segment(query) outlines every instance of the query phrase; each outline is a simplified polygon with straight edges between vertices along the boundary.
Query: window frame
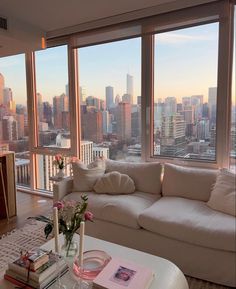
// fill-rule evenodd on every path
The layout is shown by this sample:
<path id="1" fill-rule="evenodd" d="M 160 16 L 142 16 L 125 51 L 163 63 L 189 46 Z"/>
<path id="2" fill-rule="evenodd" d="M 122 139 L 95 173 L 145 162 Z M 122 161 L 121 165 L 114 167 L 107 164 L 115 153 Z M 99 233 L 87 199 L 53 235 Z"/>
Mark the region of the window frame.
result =
<path id="1" fill-rule="evenodd" d="M 154 96 L 154 53 L 150 51 L 154 50 L 154 36 L 156 33 L 149 37 L 146 43 L 146 56 L 144 63 L 144 71 L 148 69 L 148 65 L 152 64 L 151 70 L 143 81 L 148 82 L 147 76 L 152 80 L 149 84 L 151 87 L 148 92 L 142 89 L 142 95 L 146 95 L 145 119 L 146 123 L 143 139 L 145 143 L 145 151 L 143 155 L 143 161 L 158 161 L 162 163 L 166 162 L 188 166 L 215 168 L 229 167 L 229 159 L 230 155 L 229 144 L 230 137 L 231 91 L 232 59 L 233 45 L 232 47 L 233 33 L 233 12 L 232 5 L 227 1 L 212 4 L 208 4 L 215 8 L 208 10 L 208 16 L 214 16 L 217 12 L 218 16 L 219 28 L 218 53 L 217 93 L 217 109 L 216 132 L 216 161 L 200 160 L 189 160 L 178 158 L 173 158 L 165 156 L 153 156 L 153 118 Z M 187 18 L 186 14 L 184 19 L 193 17 L 192 13 L 195 13 L 194 17 L 201 18 L 205 15 L 205 6 L 188 9 L 190 13 Z M 216 17 L 215 20 L 203 21 L 180 27 L 179 25 L 174 26 L 169 29 L 161 30 L 159 32 L 165 32 L 180 28 L 191 27 L 198 25 L 214 22 L 218 19 Z M 170 18 L 173 23 L 180 21 L 181 13 L 177 12 L 171 12 L 172 16 Z"/>
<path id="2" fill-rule="evenodd" d="M 36 177 L 37 162 L 36 161 L 36 154 L 53 155 L 60 153 L 67 155 L 80 157 L 80 144 L 81 140 L 80 129 L 80 101 L 78 85 L 78 62 L 77 45 L 75 48 L 75 37 L 88 34 L 104 31 L 108 31 L 113 29 L 131 26 L 137 23 L 142 26 L 141 35 L 135 35 L 141 37 L 141 127 L 141 147 L 142 145 L 141 157 L 143 161 L 155 162 L 158 161 L 162 163 L 168 162 L 188 166 L 194 166 L 216 168 L 229 167 L 230 161 L 230 131 L 231 109 L 231 93 L 232 71 L 233 46 L 234 4 L 228 0 L 217 1 L 188 8 L 181 9 L 161 14 L 152 15 L 153 11 L 150 15 L 140 16 L 141 14 L 131 21 L 128 20 L 122 21 L 119 16 L 116 24 L 112 18 L 106 21 L 106 26 L 100 25 L 97 29 L 90 25 L 82 25 L 77 31 L 73 31 L 69 36 L 57 36 L 53 38 L 52 33 L 49 33 L 50 39 L 47 40 L 48 47 L 54 47 L 58 45 L 68 45 L 68 77 L 70 118 L 71 141 L 71 149 L 64 149 L 39 147 L 37 143 L 37 107 L 35 77 L 35 57 L 34 52 L 26 52 L 26 61 L 27 98 L 29 129 L 32 134 L 29 144 L 30 153 L 31 179 L 31 190 L 37 190 Z M 198 160 L 174 159 L 166 157 L 153 156 L 153 124 L 154 82 L 154 34 L 179 28 L 184 28 L 183 21 L 189 21 L 185 27 L 189 27 L 216 21 L 219 20 L 218 74 L 217 83 L 217 114 L 216 161 Z M 112 40 L 106 42 L 110 42 L 124 39 L 124 38 Z M 156 28 L 161 26 L 161 30 Z"/>

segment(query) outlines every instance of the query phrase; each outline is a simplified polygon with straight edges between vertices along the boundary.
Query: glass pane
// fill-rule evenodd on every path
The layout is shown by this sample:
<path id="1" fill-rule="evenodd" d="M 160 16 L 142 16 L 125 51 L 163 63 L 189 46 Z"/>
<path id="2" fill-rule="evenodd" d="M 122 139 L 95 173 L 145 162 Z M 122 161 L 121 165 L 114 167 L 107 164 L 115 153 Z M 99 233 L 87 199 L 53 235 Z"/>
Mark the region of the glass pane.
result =
<path id="1" fill-rule="evenodd" d="M 70 130 L 69 107 L 68 78 L 68 65 L 67 46 L 61 46 L 35 52 L 36 89 L 37 106 L 38 140 L 39 146 L 49 147 L 55 147 L 70 148 Z"/>
<path id="2" fill-rule="evenodd" d="M 215 145 L 216 135 L 217 77 L 218 56 L 218 23 L 204 25 L 167 32 L 155 35 L 155 48 L 154 108 L 154 155 L 180 158 L 212 161 L 216 159 Z"/>
<path id="3" fill-rule="evenodd" d="M 141 38 L 136 38 L 128 40 L 93 46 L 78 49 L 79 61 L 80 108 L 81 110 L 81 133 L 82 137 L 81 148 L 81 159 L 87 164 L 91 162 L 97 157 L 103 157 L 115 160 L 131 161 L 134 162 L 140 161 L 141 153 L 141 51 Z"/>
<path id="4" fill-rule="evenodd" d="M 236 9 L 234 9 L 235 14 L 234 15 L 234 43 L 233 62 L 233 67 L 232 86 L 232 102 L 231 121 L 231 141 L 230 146 L 231 144 L 230 159 L 230 169 L 236 173 L 236 85 L 235 80 L 236 74 L 235 76 L 236 62 L 236 16 Z"/>
<path id="5" fill-rule="evenodd" d="M 58 167 L 54 164 L 55 158 L 55 156 L 50 155 L 46 155 L 38 154 L 36 156 L 35 154 L 36 160 L 36 180 L 37 182 L 36 187 L 40 190 L 53 191 L 53 186 L 54 180 L 50 178 L 52 177 L 56 177 L 59 171 Z M 72 174 L 71 164 L 70 157 L 63 156 L 65 165 L 65 167 L 63 170 L 64 176 L 71 176 Z"/>
<path id="6" fill-rule="evenodd" d="M 25 61 L 25 56 L 23 54 L 14 56 L 0 58 L 0 150 L 9 150 L 15 152 L 16 164 L 16 180 L 18 185 L 29 186 L 30 182 L 29 137 L 28 127 L 27 104 L 26 82 Z"/>

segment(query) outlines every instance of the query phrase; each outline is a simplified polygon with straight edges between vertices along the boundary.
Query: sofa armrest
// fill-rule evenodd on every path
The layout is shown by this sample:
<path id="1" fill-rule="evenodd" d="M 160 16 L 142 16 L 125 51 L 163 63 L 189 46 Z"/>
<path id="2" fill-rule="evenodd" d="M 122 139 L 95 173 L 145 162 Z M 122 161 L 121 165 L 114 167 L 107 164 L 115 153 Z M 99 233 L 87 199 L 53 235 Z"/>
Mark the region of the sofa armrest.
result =
<path id="1" fill-rule="evenodd" d="M 73 186 L 73 179 L 72 177 L 68 177 L 59 182 L 53 184 L 53 202 L 55 202 L 62 199 L 63 197 L 71 192 L 72 192 Z"/>

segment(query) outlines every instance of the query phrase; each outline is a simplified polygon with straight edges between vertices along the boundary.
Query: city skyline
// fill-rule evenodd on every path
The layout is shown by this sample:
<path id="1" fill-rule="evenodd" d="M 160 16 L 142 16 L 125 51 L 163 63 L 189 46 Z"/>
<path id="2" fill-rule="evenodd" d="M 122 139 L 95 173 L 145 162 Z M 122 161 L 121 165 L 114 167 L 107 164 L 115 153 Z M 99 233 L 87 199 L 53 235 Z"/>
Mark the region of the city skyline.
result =
<path id="1" fill-rule="evenodd" d="M 173 32 L 168 32 L 156 35 L 155 48 L 155 52 L 159 56 L 155 58 L 155 99 L 171 96 L 175 96 L 179 101 L 181 97 L 193 95 L 204 95 L 206 100 L 208 87 L 215 87 L 217 83 L 217 65 L 217 61 L 218 41 L 218 23 L 212 23 L 195 27 L 177 30 Z M 91 95 L 105 100 L 105 87 L 110 86 L 114 87 L 114 98 L 118 93 L 121 97 L 126 91 L 126 75 L 129 74 L 133 76 L 134 80 L 134 103 L 136 103 L 137 96 L 141 95 L 141 38 L 137 38 L 110 43 L 97 45 L 89 47 L 79 48 L 79 71 L 80 78 L 79 85 L 85 88 L 87 95 Z M 68 82 L 67 63 L 67 55 L 66 46 L 62 46 L 36 52 L 36 72 L 37 92 L 42 94 L 44 101 L 48 101 L 52 104 L 52 98 L 65 92 L 65 86 Z M 6 87 L 12 88 L 14 99 L 19 103 L 26 104 L 26 87 L 24 55 L 18 55 L 0 59 L 1 74 L 4 74 Z M 201 56 L 201 59 L 193 57 L 193 53 Z M 208 59 L 212 59 L 210 63 Z"/>

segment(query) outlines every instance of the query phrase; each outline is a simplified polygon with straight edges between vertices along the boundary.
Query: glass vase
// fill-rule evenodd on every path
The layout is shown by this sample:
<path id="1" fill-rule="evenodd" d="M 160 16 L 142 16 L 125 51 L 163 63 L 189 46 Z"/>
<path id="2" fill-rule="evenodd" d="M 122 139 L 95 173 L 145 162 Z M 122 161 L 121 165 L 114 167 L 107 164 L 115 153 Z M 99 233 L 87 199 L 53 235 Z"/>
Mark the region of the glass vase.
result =
<path id="1" fill-rule="evenodd" d="M 64 176 L 64 169 L 59 169 L 57 175 L 57 177 L 62 179 Z"/>

